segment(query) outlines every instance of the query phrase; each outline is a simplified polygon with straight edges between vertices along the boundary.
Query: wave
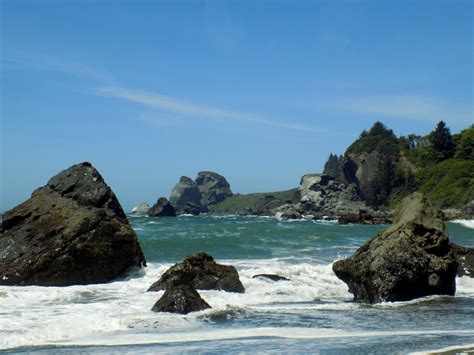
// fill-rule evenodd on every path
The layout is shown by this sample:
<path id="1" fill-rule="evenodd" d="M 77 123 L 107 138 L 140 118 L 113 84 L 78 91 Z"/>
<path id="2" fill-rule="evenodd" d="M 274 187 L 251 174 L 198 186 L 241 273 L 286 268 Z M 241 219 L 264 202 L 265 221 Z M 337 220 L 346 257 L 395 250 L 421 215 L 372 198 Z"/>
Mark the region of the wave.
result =
<path id="1" fill-rule="evenodd" d="M 345 283 L 338 279 L 332 271 L 332 264 L 317 264 L 300 260 L 275 258 L 255 260 L 223 260 L 219 262 L 235 265 L 246 290 L 244 294 L 212 290 L 200 290 L 201 297 L 211 305 L 212 309 L 185 315 L 151 312 L 151 308 L 164 292 L 145 292 L 150 287 L 173 263 L 149 263 L 148 267 L 129 275 L 126 279 L 105 284 L 59 287 L 43 287 L 31 286 L 14 287 L 0 286 L 0 298 L 2 302 L 2 314 L 0 318 L 0 349 L 4 349 L 24 346 L 57 345 L 109 345 L 170 342 L 268 336 L 281 337 L 305 337 L 309 338 L 363 336 L 387 336 L 393 332 L 376 332 L 346 333 L 342 331 L 325 329 L 289 328 L 292 323 L 282 324 L 282 328 L 250 328 L 258 324 L 250 320 L 258 314 L 265 319 L 272 319 L 275 313 L 289 318 L 316 314 L 320 312 L 357 312 L 363 307 L 369 307 L 374 311 L 387 305 L 373 306 L 364 306 L 354 303 Z M 457 278 L 459 296 L 474 297 L 474 278 Z M 217 323 L 227 321 L 238 322 L 247 325 L 246 329 L 216 330 L 207 323 Z M 278 274 L 291 280 L 276 282 L 262 278 L 251 278 L 262 273 Z M 388 307 L 404 306 L 401 302 Z M 404 332 L 411 335 L 417 332 Z"/>
<path id="2" fill-rule="evenodd" d="M 452 220 L 451 222 L 463 225 L 465 227 L 472 229 L 474 229 L 474 220 L 460 219 L 455 219 L 457 220 Z"/>
<path id="3" fill-rule="evenodd" d="M 151 345 L 190 342 L 212 341 L 238 339 L 273 338 L 296 339 L 328 339 L 341 338 L 345 339 L 356 338 L 377 338 L 417 336 L 432 336 L 453 335 L 474 336 L 474 330 L 441 330 L 395 331 L 391 330 L 385 331 L 349 331 L 320 328 L 273 327 L 260 327 L 256 328 L 229 329 L 197 331 L 190 333 L 177 332 L 147 333 L 135 334 L 133 338 L 125 337 L 120 332 L 110 335 L 105 338 L 69 340 L 41 344 L 41 345 L 68 346 L 104 346 Z"/>

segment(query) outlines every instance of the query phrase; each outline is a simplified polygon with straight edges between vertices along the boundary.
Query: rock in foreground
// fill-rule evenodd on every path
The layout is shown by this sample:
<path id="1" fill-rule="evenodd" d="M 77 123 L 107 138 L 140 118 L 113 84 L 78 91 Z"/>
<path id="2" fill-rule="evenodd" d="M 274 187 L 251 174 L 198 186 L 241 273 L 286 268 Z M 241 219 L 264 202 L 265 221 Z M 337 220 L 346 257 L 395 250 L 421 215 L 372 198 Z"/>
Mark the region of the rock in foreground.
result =
<path id="1" fill-rule="evenodd" d="M 176 213 L 175 209 L 167 199 L 163 197 L 162 197 L 160 198 L 159 198 L 156 204 L 148 211 L 148 215 L 151 217 L 176 217 Z"/>
<path id="2" fill-rule="evenodd" d="M 155 304 L 152 308 L 153 311 L 158 312 L 164 312 L 184 314 L 211 308 L 200 296 L 196 290 L 192 286 L 181 284 L 183 285 L 174 285 L 167 289 L 163 295 Z"/>
<path id="3" fill-rule="evenodd" d="M 187 257 L 182 263 L 175 264 L 162 275 L 160 279 L 151 286 L 147 291 L 157 291 L 167 289 L 173 285 L 188 284 L 196 289 L 207 290 L 222 290 L 230 292 L 244 293 L 245 290 L 240 280 L 236 269 L 232 266 L 218 264 L 214 261 L 213 257 L 205 253 L 197 253 Z M 183 281 L 183 275 L 186 275 L 187 280 Z"/>
<path id="4" fill-rule="evenodd" d="M 81 163 L 67 169 L 50 179 L 46 185 L 34 191 L 30 199 L 4 214 L 0 239 L 0 285 L 28 285 L 61 286 L 107 282 L 123 274 L 129 267 L 147 265 L 135 233 L 129 224 L 124 212 L 115 195 L 95 168 L 89 163 Z"/>
<path id="5" fill-rule="evenodd" d="M 393 224 L 363 245 L 350 257 L 333 264 L 333 269 L 337 276 L 348 284 L 350 292 L 354 294 L 354 301 L 374 303 L 384 301 L 405 301 L 429 295 L 455 295 L 455 280 L 458 264 L 449 244 L 449 240 L 443 223 L 438 217 L 439 211 L 434 209 L 426 197 L 419 193 L 414 193 L 403 200 L 395 211 Z"/>

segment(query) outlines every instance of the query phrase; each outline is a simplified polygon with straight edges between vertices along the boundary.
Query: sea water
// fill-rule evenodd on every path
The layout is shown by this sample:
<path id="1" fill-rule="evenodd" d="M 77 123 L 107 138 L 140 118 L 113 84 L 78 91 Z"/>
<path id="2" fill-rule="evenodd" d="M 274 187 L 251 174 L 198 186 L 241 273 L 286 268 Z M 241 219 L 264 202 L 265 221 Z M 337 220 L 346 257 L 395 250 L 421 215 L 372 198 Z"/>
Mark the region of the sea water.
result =
<path id="1" fill-rule="evenodd" d="M 148 262 L 148 268 L 130 271 L 124 278 L 106 284 L 64 287 L 0 287 L 0 351 L 15 353 L 39 352 L 44 353 L 183 353 L 276 352 L 333 354 L 340 353 L 404 353 L 474 343 L 474 278 L 458 277 L 456 297 L 434 296 L 413 301 L 370 305 L 354 303 L 346 285 L 336 277 L 331 268 L 333 261 L 349 256 L 361 245 L 385 226 L 343 225 L 321 221 L 282 221 L 272 218 L 225 216 L 209 216 L 166 218 L 139 217 L 130 215 L 129 219 L 138 236 Z M 198 291 L 213 309 L 183 315 L 151 312 L 151 308 L 164 292 L 146 292 L 148 287 L 168 268 L 194 252 L 209 252 L 219 263 L 235 265 L 247 292 L 241 294 L 218 291 Z M 474 247 L 474 234 L 468 223 L 447 223 L 451 240 L 459 245 Z M 279 274 L 291 281 L 276 281 L 251 277 L 260 273 Z"/>

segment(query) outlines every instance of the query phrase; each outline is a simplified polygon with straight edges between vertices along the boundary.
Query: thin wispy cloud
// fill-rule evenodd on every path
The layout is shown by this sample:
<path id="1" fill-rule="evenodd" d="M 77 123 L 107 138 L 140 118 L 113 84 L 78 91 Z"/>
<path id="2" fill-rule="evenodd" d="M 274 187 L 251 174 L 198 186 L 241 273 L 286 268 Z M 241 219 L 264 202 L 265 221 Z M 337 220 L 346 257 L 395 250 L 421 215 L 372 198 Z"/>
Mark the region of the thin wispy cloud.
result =
<path id="1" fill-rule="evenodd" d="M 10 49 L 5 51 L 2 57 L 0 57 L 1 66 L 2 70 L 17 69 L 25 70 L 24 69 L 55 72 L 65 74 L 74 77 L 91 80 L 99 83 L 111 85 L 114 83 L 113 75 L 103 70 L 99 70 L 90 66 L 74 61 L 62 58 L 49 54 L 32 51 L 28 51 L 15 49 Z"/>
<path id="2" fill-rule="evenodd" d="M 342 99 L 330 102 L 326 106 L 327 109 L 357 113 L 375 116 L 385 116 L 403 119 L 417 120 L 429 122 L 435 122 L 442 120 L 452 123 L 459 124 L 467 124 L 472 123 L 474 117 L 472 106 L 446 103 L 427 96 L 419 95 L 394 95 L 392 96 L 376 96 Z"/>
<path id="3" fill-rule="evenodd" d="M 224 109 L 206 105 L 193 103 L 179 99 L 159 94 L 133 90 L 115 86 L 109 86 L 96 89 L 95 94 L 114 98 L 141 104 L 149 108 L 153 108 L 167 111 L 173 113 L 184 115 L 221 120 L 245 122 L 253 124 L 285 129 L 316 133 L 323 132 L 319 127 L 295 122 L 281 121 L 274 120 L 260 114 L 250 113 Z"/>

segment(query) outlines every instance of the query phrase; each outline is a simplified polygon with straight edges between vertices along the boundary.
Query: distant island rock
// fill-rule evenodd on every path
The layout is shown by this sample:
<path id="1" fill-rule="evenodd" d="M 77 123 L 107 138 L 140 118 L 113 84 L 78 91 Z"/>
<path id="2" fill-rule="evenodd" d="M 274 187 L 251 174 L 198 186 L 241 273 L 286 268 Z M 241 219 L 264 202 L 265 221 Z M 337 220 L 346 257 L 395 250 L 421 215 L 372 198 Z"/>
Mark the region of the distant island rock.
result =
<path id="1" fill-rule="evenodd" d="M 46 185 L 34 191 L 31 198 L 11 210 L 4 213 L 0 238 L 0 285 L 9 285 L 65 286 L 107 282 L 124 274 L 128 268 L 145 266 L 146 262 L 135 233 L 128 222 L 127 218 L 115 195 L 99 173 L 90 163 L 84 162 L 73 166 L 52 177 Z"/>
<path id="2" fill-rule="evenodd" d="M 332 269 L 340 279 L 347 283 L 355 301 L 372 303 L 386 301 L 405 301 L 430 295 L 455 295 L 455 279 L 458 265 L 442 220 L 438 218 L 440 211 L 432 206 L 429 200 L 423 195 L 419 193 L 413 193 L 404 199 L 397 208 L 394 214 L 393 224 L 363 245 L 349 258 L 335 262 Z"/>
<path id="3" fill-rule="evenodd" d="M 171 192 L 170 201 L 175 208 L 178 214 L 197 214 L 201 212 L 208 212 L 210 206 L 214 205 L 223 201 L 227 198 L 233 195 L 228 182 L 223 176 L 213 172 L 207 171 L 203 171 L 198 173 L 197 177 L 195 181 L 188 177 L 182 176 L 179 181 L 174 187 Z"/>
<path id="4" fill-rule="evenodd" d="M 160 197 L 162 198 L 159 198 L 156 204 L 151 208 L 150 208 L 148 212 L 148 216 L 153 217 L 176 217 L 176 213 L 175 209 L 171 204 L 169 200 L 164 197 Z"/>
<path id="5" fill-rule="evenodd" d="M 150 209 L 150 205 L 148 203 L 144 202 L 141 203 L 132 209 L 132 214 L 142 215 L 146 215 Z"/>

